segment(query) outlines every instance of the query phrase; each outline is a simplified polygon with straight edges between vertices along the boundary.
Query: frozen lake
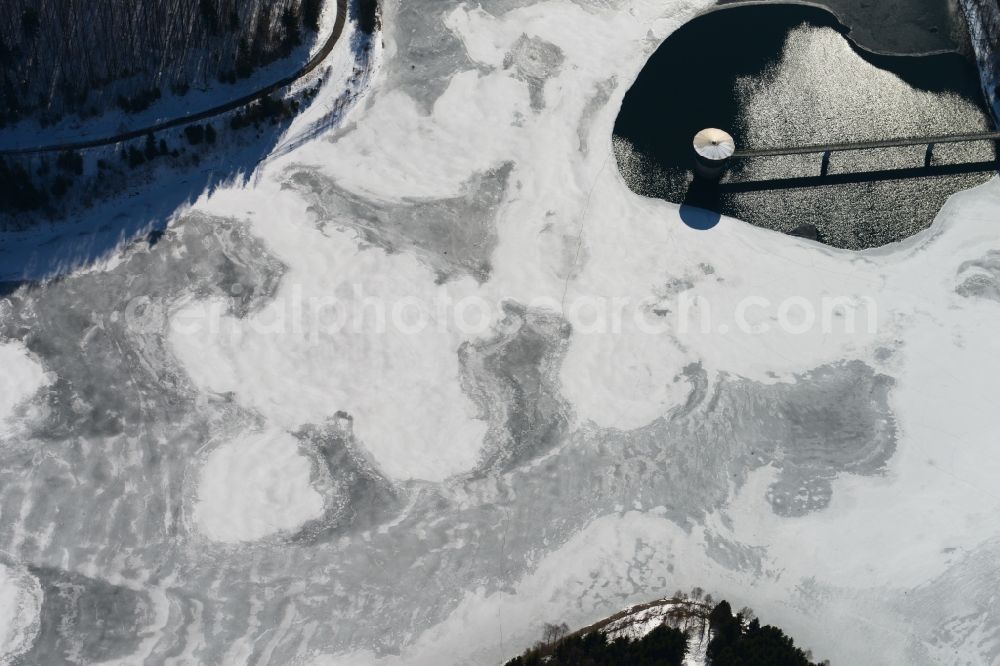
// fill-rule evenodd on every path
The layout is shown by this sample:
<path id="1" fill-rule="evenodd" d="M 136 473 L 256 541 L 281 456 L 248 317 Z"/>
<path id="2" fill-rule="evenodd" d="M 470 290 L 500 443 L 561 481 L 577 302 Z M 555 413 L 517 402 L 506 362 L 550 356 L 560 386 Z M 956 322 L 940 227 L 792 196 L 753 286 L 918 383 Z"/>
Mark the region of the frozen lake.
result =
<path id="1" fill-rule="evenodd" d="M 1000 654 L 1000 602 L 994 590 L 1000 546 L 998 415 L 1000 300 L 1000 180 L 952 196 L 929 229 L 879 251 L 843 251 L 725 217 L 708 233 L 685 226 L 678 205 L 632 192 L 616 169 L 612 130 L 627 91 L 662 43 L 711 4 L 695 0 L 385 1 L 378 48 L 361 60 L 352 26 L 333 52 L 325 85 L 262 162 L 178 209 L 155 243 L 135 242 L 59 278 L 0 291 L 0 629 L 0 662 L 54 665 L 457 666 L 500 663 L 536 641 L 547 621 L 582 627 L 628 606 L 697 586 L 765 618 L 835 665 L 931 666 L 997 663 Z M 774 38 L 771 76 L 745 77 L 748 134 L 763 145 L 799 62 L 817 63 L 781 43 L 831 49 L 824 76 L 837 83 L 845 62 L 874 77 L 833 26 L 762 22 L 759 29 Z M 53 239 L 87 243 L 98 233 L 130 237 L 146 220 L 122 203 L 80 213 L 93 223 L 20 238 L 10 262 Z M 919 90 L 912 81 L 881 95 L 900 130 L 910 121 L 898 108 L 926 93 L 931 123 L 959 110 L 975 121 L 979 108 L 962 94 Z M 341 115 L 328 115 L 363 68 L 363 95 Z"/>

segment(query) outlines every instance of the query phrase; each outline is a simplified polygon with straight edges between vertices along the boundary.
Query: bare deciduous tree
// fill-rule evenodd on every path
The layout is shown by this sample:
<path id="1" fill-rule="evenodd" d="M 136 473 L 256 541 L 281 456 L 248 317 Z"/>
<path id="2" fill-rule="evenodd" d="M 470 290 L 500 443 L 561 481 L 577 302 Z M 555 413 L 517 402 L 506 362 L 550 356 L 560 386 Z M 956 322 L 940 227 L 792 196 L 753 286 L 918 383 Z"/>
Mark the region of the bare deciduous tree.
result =
<path id="1" fill-rule="evenodd" d="M 569 626 L 565 623 L 556 624 L 546 623 L 543 628 L 542 642 L 546 644 L 554 643 L 566 635 L 569 631 Z"/>

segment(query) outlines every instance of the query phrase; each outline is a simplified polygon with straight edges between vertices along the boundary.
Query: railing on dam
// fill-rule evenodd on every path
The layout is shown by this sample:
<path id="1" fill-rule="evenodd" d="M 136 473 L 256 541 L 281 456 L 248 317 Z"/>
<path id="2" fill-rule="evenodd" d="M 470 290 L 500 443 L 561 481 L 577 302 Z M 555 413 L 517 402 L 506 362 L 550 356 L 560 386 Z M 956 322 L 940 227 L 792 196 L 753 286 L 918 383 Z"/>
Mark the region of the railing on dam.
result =
<path id="1" fill-rule="evenodd" d="M 924 145 L 931 151 L 936 144 L 968 142 L 977 141 L 1000 141 L 1000 131 L 969 133 L 921 137 L 913 137 L 861 142 L 850 142 L 757 149 L 736 150 L 732 158 L 747 158 L 807 154 L 825 154 L 835 152 Z"/>

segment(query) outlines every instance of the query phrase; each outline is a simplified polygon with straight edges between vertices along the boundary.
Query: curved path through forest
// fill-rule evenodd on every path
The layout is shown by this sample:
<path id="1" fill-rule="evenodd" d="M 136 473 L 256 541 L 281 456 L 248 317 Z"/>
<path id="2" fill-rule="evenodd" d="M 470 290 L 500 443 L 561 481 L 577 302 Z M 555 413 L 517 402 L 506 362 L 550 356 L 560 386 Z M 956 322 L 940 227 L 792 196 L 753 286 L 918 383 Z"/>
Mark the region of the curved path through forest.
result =
<path id="1" fill-rule="evenodd" d="M 326 59 L 341 36 L 346 23 L 347 13 L 347 0 L 337 0 L 337 15 L 332 32 L 318 52 L 302 67 L 292 74 L 249 94 L 203 111 L 163 121 L 156 124 L 102 138 L 38 146 L 6 149 L 0 148 L 0 156 L 79 150 L 111 145 L 141 137 L 149 134 L 203 120 L 229 112 L 259 100 L 278 90 L 288 86 L 312 72 Z"/>

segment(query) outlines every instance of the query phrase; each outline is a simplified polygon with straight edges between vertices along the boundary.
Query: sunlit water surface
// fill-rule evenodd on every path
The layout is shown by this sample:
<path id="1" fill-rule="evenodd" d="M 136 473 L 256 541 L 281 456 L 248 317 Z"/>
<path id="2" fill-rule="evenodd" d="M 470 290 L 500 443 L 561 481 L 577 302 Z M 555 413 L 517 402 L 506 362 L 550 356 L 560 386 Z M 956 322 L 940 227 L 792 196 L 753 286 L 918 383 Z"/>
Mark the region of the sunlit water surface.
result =
<path id="1" fill-rule="evenodd" d="M 614 146 L 619 168 L 630 187 L 639 194 L 707 207 L 777 231 L 818 232 L 821 240 L 834 246 L 857 249 L 878 246 L 905 238 L 927 227 L 950 194 L 987 181 L 995 172 L 994 146 L 989 142 L 936 145 L 930 169 L 924 169 L 925 146 L 833 153 L 826 178 L 821 178 L 821 154 L 736 160 L 716 192 L 691 191 L 691 136 L 702 127 L 719 126 L 733 133 L 739 148 L 764 148 L 991 130 L 992 126 L 983 102 L 975 66 L 958 54 L 911 57 L 879 56 L 860 51 L 844 36 L 844 30 L 830 13 L 812 7 L 773 5 L 727 9 L 699 17 L 673 34 L 653 56 L 626 97 L 615 127 Z"/>

